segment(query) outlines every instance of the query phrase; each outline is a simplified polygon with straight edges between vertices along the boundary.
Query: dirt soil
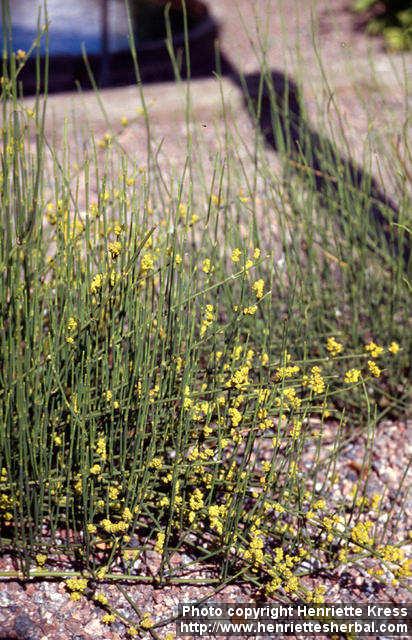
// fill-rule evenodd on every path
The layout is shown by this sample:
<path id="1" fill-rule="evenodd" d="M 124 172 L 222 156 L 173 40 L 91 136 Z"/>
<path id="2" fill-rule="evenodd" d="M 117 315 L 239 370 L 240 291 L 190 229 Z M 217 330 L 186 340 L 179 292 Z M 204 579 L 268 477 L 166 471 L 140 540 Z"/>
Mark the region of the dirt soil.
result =
<path id="1" fill-rule="evenodd" d="M 105 612 L 86 597 L 77 602 L 71 601 L 63 581 L 25 581 L 8 580 L 3 582 L 0 594 L 0 638 L 27 640 L 91 640 L 95 639 L 118 640 L 128 637 L 124 623 L 116 622 L 108 627 L 101 620 Z M 378 426 L 367 493 L 370 497 L 377 493 L 386 495 L 385 504 L 377 520 L 384 524 L 390 505 L 403 514 L 397 521 L 396 514 L 389 523 L 388 534 L 392 544 L 407 538 L 412 522 L 412 503 L 405 493 L 411 481 L 410 473 L 402 491 L 398 493 L 400 482 L 412 453 L 412 422 L 383 422 Z M 178 603 L 199 601 L 245 603 L 263 600 L 250 584 L 230 585 L 216 592 L 212 586 L 173 585 L 157 588 L 151 585 L 133 585 L 129 582 L 121 585 L 140 612 L 149 612 L 156 625 L 157 638 L 175 630 L 175 623 L 169 620 L 176 615 Z M 324 571 L 306 581 L 306 586 L 311 589 L 320 585 L 326 588 L 325 601 L 329 603 L 410 603 L 410 592 L 404 588 L 378 582 L 365 571 L 352 569 L 342 565 L 337 573 Z M 360 436 L 342 452 L 337 469 L 337 481 L 332 492 L 337 495 L 347 495 L 358 478 L 364 453 L 365 441 Z M 134 609 L 114 584 L 102 584 L 97 590 L 105 594 L 113 606 L 133 625 L 138 625 L 139 618 Z M 188 580 L 214 577 L 213 566 L 203 567 L 194 565 L 191 571 L 185 574 Z M 159 555 L 152 551 L 145 558 L 145 565 L 154 573 L 159 563 Z M 334 428 L 325 424 L 324 444 L 333 446 Z M 14 569 L 10 558 L 1 558 L 0 571 Z M 190 559 L 177 553 L 173 561 L 187 563 Z M 412 551 L 412 544 L 404 548 L 408 554 Z M 305 462 L 310 465 L 310 453 Z"/>

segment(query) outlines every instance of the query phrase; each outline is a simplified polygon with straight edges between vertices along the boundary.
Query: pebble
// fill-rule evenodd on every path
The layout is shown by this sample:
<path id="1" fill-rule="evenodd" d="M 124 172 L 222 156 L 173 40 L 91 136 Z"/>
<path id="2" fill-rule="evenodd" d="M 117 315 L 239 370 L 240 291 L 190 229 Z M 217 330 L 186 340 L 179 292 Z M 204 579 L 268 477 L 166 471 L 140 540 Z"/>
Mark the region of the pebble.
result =
<path id="1" fill-rule="evenodd" d="M 307 571 L 311 571 L 316 570 L 320 568 L 320 564 L 318 560 L 316 559 L 312 559 L 314 560 L 304 560 L 297 566 L 301 569 Z"/>
<path id="2" fill-rule="evenodd" d="M 42 619 L 43 620 L 48 624 L 49 624 L 53 621 L 53 617 L 54 617 L 52 612 L 48 611 L 47 607 L 43 606 L 39 607 L 39 613 Z"/>
<path id="3" fill-rule="evenodd" d="M 32 597 L 33 602 L 34 602 L 37 604 L 41 604 L 44 602 L 44 598 L 43 594 L 39 593 L 35 593 Z"/>
<path id="4" fill-rule="evenodd" d="M 63 603 L 65 601 L 65 597 L 61 594 L 55 591 L 51 591 L 48 595 L 48 598 L 53 602 L 59 603 Z"/>
<path id="5" fill-rule="evenodd" d="M 375 590 L 372 585 L 368 584 L 364 585 L 364 591 L 366 595 L 370 596 L 374 595 L 375 591 Z"/>
<path id="6" fill-rule="evenodd" d="M 28 640 L 27 636 L 29 632 L 33 632 L 33 622 L 31 618 L 26 614 L 21 614 L 16 617 L 14 624 L 15 631 L 18 636 L 26 639 L 24 640 Z"/>
<path id="7" fill-rule="evenodd" d="M 0 584 L 0 636 L 22 640 L 124 640 L 126 636 L 124 625 L 118 621 L 109 628 L 100 622 L 101 611 L 97 612 L 91 603 L 78 604 L 70 601 L 63 583 L 27 583 L 23 588 L 17 583 Z M 376 448 L 379 452 L 368 485 L 368 495 L 375 493 L 385 493 L 385 500 L 389 503 L 394 500 L 403 470 L 404 451 L 396 429 L 393 436 L 394 450 L 402 452 L 398 459 L 385 453 L 391 451 L 389 434 L 383 429 L 379 429 Z M 206 594 L 210 589 L 195 587 L 171 587 L 155 589 L 145 585 L 132 585 L 129 592 L 133 600 L 143 609 L 152 602 L 156 603 L 156 613 L 159 617 L 172 615 L 178 602 L 193 601 Z M 378 600 L 384 596 L 388 602 L 395 592 L 390 585 L 390 574 L 385 587 L 376 584 L 367 577 L 356 576 L 354 572 L 344 572 L 333 590 L 328 592 L 329 601 L 347 601 Z M 352 487 L 351 474 L 357 481 L 357 476 L 347 464 L 343 455 L 342 460 L 342 471 L 338 486 L 334 485 L 333 490 L 337 499 L 347 494 Z M 217 596 L 224 601 L 251 601 L 253 594 L 246 595 L 230 586 Z M 402 500 L 402 496 L 397 496 L 397 509 L 402 503 L 404 510 L 395 535 L 400 535 L 405 532 L 409 507 Z M 119 595 L 115 587 L 106 585 L 103 590 L 119 604 Z M 190 560 L 186 555 L 175 553 L 170 564 L 175 565 Z M 310 571 L 314 570 L 319 561 L 310 562 L 306 559 L 301 562 L 301 568 Z M 361 449 L 352 448 L 347 459 L 352 460 L 362 456 Z M 154 552 L 145 554 L 150 564 L 157 565 L 159 557 Z M 126 604 L 121 609 L 131 621 L 137 617 Z M 380 523 L 386 522 L 388 515 L 385 505 L 378 517 Z M 323 486 L 318 475 L 316 490 Z M 311 584 L 312 589 L 318 583 L 314 580 Z M 197 575 L 203 575 L 201 568 Z"/>
<path id="8" fill-rule="evenodd" d="M 92 635 L 101 635 L 103 630 L 103 626 L 99 619 L 98 618 L 94 618 L 84 627 L 84 631 L 88 634 Z"/>

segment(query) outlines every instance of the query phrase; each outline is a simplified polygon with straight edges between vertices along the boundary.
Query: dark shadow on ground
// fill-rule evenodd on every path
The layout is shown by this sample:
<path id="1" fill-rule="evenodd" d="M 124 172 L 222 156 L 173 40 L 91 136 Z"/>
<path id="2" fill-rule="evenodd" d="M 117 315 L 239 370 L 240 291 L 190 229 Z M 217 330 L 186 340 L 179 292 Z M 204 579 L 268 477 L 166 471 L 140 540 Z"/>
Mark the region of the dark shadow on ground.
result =
<path id="1" fill-rule="evenodd" d="M 258 73 L 242 77 L 228 61 L 224 61 L 223 70 L 243 91 L 246 106 L 255 124 L 259 126 L 266 142 L 277 152 L 281 154 L 284 170 L 284 180 L 286 187 L 292 174 L 298 174 L 304 184 L 316 189 L 320 198 L 320 204 L 326 207 L 339 223 L 350 223 L 354 218 L 354 210 L 361 205 L 364 215 L 369 217 L 373 234 L 376 240 L 384 238 L 394 258 L 403 254 L 405 266 L 409 263 L 410 247 L 406 240 L 401 244 L 396 225 L 398 218 L 398 208 L 395 202 L 385 193 L 384 186 L 379 184 L 368 172 L 340 153 L 331 141 L 311 128 L 304 106 L 300 89 L 292 78 L 281 72 L 272 70 L 263 77 Z M 345 187 L 342 191 L 342 183 Z"/>

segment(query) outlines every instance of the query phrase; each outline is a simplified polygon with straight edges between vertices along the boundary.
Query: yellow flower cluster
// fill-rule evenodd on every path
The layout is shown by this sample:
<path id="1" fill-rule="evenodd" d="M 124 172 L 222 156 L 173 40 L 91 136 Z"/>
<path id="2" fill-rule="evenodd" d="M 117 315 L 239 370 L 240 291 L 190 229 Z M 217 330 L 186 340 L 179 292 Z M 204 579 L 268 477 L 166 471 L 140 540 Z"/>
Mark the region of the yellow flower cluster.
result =
<path id="1" fill-rule="evenodd" d="M 77 330 L 78 324 L 77 320 L 74 317 L 70 317 L 68 320 L 67 324 L 67 328 L 69 332 L 74 332 Z"/>
<path id="2" fill-rule="evenodd" d="M 298 420 L 294 420 L 290 432 L 292 439 L 296 440 L 299 438 L 301 431 L 302 426 L 302 422 Z"/>
<path id="3" fill-rule="evenodd" d="M 203 493 L 199 490 L 201 489 L 196 488 L 191 495 L 189 501 L 190 509 L 193 511 L 197 511 L 203 508 L 204 504 Z"/>
<path id="4" fill-rule="evenodd" d="M 391 545 L 387 545 L 385 546 L 381 546 L 377 549 L 382 559 L 386 562 L 396 564 L 401 564 L 405 558 L 405 554 L 404 550 L 398 547 Z"/>
<path id="5" fill-rule="evenodd" d="M 97 455 L 99 455 L 103 461 L 106 461 L 107 459 L 106 442 L 106 438 L 102 435 L 100 435 L 97 441 L 95 450 Z"/>
<path id="6" fill-rule="evenodd" d="M 325 529 L 327 533 L 326 538 L 327 542 L 332 542 L 336 531 L 340 532 L 344 530 L 344 526 L 342 516 L 337 514 L 333 514 L 330 516 L 324 516 L 322 519 L 322 524 Z"/>
<path id="7" fill-rule="evenodd" d="M 191 397 L 190 396 L 190 390 L 188 385 L 186 385 L 184 389 L 183 409 L 188 410 L 193 406 L 193 401 Z"/>
<path id="8" fill-rule="evenodd" d="M 111 242 L 108 245 L 108 250 L 112 258 L 112 259 L 116 259 L 120 254 L 122 249 L 122 245 L 120 241 L 116 240 L 117 241 Z"/>
<path id="9" fill-rule="evenodd" d="M 239 425 L 242 420 L 242 415 L 238 410 L 237 408 L 233 407 L 232 407 L 228 409 L 228 415 L 230 416 L 232 424 L 235 427 Z"/>
<path id="10" fill-rule="evenodd" d="M 158 532 L 156 540 L 154 547 L 155 551 L 162 555 L 164 547 L 165 541 L 165 537 L 166 539 L 165 533 L 161 532 Z"/>
<path id="11" fill-rule="evenodd" d="M 10 510 L 15 502 L 17 504 L 16 499 L 7 495 L 7 493 L 2 492 L 0 495 L 0 509 L 2 517 L 6 522 L 12 520 L 13 516 Z M 1 470 L 0 478 L 0 482 L 3 490 L 6 489 L 6 484 L 8 477 L 7 470 L 3 467 Z"/>
<path id="12" fill-rule="evenodd" d="M 228 387 L 233 386 L 239 390 L 245 389 L 250 383 L 249 376 L 250 367 L 248 365 L 244 365 L 235 371 L 230 379 L 227 384 Z"/>
<path id="13" fill-rule="evenodd" d="M 275 381 L 280 381 L 285 379 L 290 378 L 297 374 L 300 370 L 300 367 L 296 365 L 287 365 L 278 368 L 275 373 Z"/>
<path id="14" fill-rule="evenodd" d="M 93 598 L 95 601 L 104 606 L 107 606 L 108 604 L 108 600 L 106 596 L 104 594 L 100 593 L 96 593 Z"/>
<path id="15" fill-rule="evenodd" d="M 348 384 L 357 383 L 359 380 L 361 376 L 361 371 L 358 369 L 353 368 L 353 369 L 348 370 L 345 374 L 344 378 L 344 382 Z"/>
<path id="16" fill-rule="evenodd" d="M 190 461 L 201 460 L 205 461 L 211 458 L 212 458 L 214 453 L 212 449 L 207 447 L 203 450 L 199 450 L 199 449 L 196 445 L 192 450 L 188 457 Z"/>
<path id="17" fill-rule="evenodd" d="M 155 457 L 150 461 L 149 466 L 150 468 L 157 469 L 161 469 L 163 465 L 163 458 L 161 457 Z"/>
<path id="18" fill-rule="evenodd" d="M 212 324 L 215 319 L 214 309 L 213 305 L 209 304 L 205 307 L 204 317 L 201 324 L 200 331 L 200 336 L 203 337 L 206 332 L 208 327 Z"/>
<path id="19" fill-rule="evenodd" d="M 227 511 L 227 505 L 211 505 L 208 510 L 209 520 L 211 529 L 215 531 L 221 536 L 223 532 L 223 523 L 222 519 L 225 515 Z"/>
<path id="20" fill-rule="evenodd" d="M 257 310 L 257 306 L 255 305 L 250 305 L 252 306 L 244 307 L 243 312 L 244 315 L 253 315 L 255 314 Z"/>
<path id="21" fill-rule="evenodd" d="M 111 519 L 106 518 L 101 521 L 100 526 L 108 533 L 114 534 L 119 533 L 123 533 L 127 531 L 129 527 L 129 522 L 121 520 L 116 523 L 111 522 Z"/>
<path id="22" fill-rule="evenodd" d="M 101 471 L 101 467 L 99 464 L 95 464 L 90 467 L 90 474 L 93 475 L 98 475 Z"/>
<path id="23" fill-rule="evenodd" d="M 392 341 L 389 346 L 388 349 L 388 351 L 394 355 L 395 355 L 399 352 L 400 348 L 399 344 L 395 341 Z"/>
<path id="24" fill-rule="evenodd" d="M 154 259 L 153 255 L 149 252 L 144 254 L 141 260 L 140 267 L 142 272 L 145 273 L 149 272 L 149 271 L 153 270 L 154 266 Z"/>
<path id="25" fill-rule="evenodd" d="M 359 522 L 352 528 L 351 533 L 351 538 L 354 543 L 362 545 L 366 545 L 371 546 L 373 543 L 373 539 L 370 535 L 370 530 L 374 524 L 370 521 L 366 521 L 365 523 Z"/>
<path id="26" fill-rule="evenodd" d="M 116 486 L 109 486 L 108 489 L 108 495 L 110 500 L 116 500 L 118 497 L 120 492 L 120 488 Z"/>
<path id="27" fill-rule="evenodd" d="M 205 274 L 209 274 L 212 273 L 213 269 L 213 267 L 209 258 L 203 259 L 202 270 Z"/>
<path id="28" fill-rule="evenodd" d="M 378 357 L 383 353 L 384 349 L 383 347 L 376 344 L 376 343 L 372 341 L 365 345 L 365 349 L 373 358 L 377 358 Z"/>
<path id="29" fill-rule="evenodd" d="M 250 198 L 249 196 L 245 195 L 242 189 L 240 189 L 238 195 L 240 202 L 244 203 L 249 202 Z"/>
<path id="30" fill-rule="evenodd" d="M 277 406 L 283 406 L 284 409 L 289 409 L 298 410 L 302 403 L 302 399 L 298 397 L 295 388 L 291 387 L 283 389 L 283 396 L 281 401 L 279 398 L 276 401 Z"/>
<path id="31" fill-rule="evenodd" d="M 66 585 L 69 590 L 73 592 L 84 593 L 87 587 L 88 583 L 87 579 L 75 577 L 71 577 L 73 578 L 68 578 L 65 582 Z"/>
<path id="32" fill-rule="evenodd" d="M 406 579 L 411 578 L 412 574 L 412 558 L 411 560 L 410 558 L 403 561 L 396 572 L 397 577 L 400 578 L 404 578 Z"/>
<path id="33" fill-rule="evenodd" d="M 249 545 L 248 549 L 244 549 L 243 556 L 245 560 L 250 562 L 256 566 L 262 565 L 264 561 L 264 540 L 261 531 L 254 525 L 252 525 L 251 529 Z"/>
<path id="34" fill-rule="evenodd" d="M 265 352 L 263 352 L 261 358 L 261 362 L 262 366 L 267 366 L 269 362 L 269 355 Z"/>
<path id="35" fill-rule="evenodd" d="M 129 626 L 127 629 L 127 634 L 131 637 L 137 637 L 139 634 L 139 632 L 137 628 L 133 626 Z"/>
<path id="36" fill-rule="evenodd" d="M 95 294 L 102 288 L 104 280 L 103 274 L 99 273 L 92 278 L 92 279 L 90 287 L 90 293 Z"/>
<path id="37" fill-rule="evenodd" d="M 151 629 L 154 625 L 154 623 L 149 612 L 145 612 L 142 617 L 140 624 L 141 628 L 146 630 Z"/>
<path id="38" fill-rule="evenodd" d="M 327 350 L 331 353 L 332 356 L 336 356 L 340 354 L 343 350 L 343 346 L 341 343 L 337 342 L 335 338 L 330 336 L 327 340 L 327 344 L 326 346 Z"/>
<path id="39" fill-rule="evenodd" d="M 268 572 L 271 577 L 271 581 L 266 586 L 266 591 L 267 595 L 272 595 L 282 586 L 287 593 L 294 593 L 298 592 L 300 585 L 298 577 L 293 574 L 293 569 L 296 564 L 299 563 L 304 555 L 300 554 L 294 557 L 288 554 L 285 554 L 281 547 L 274 548 L 274 565 Z"/>
<path id="40" fill-rule="evenodd" d="M 367 364 L 368 364 L 368 368 L 370 372 L 374 377 L 379 378 L 381 374 L 381 370 L 376 364 L 373 360 L 369 360 Z"/>
<path id="41" fill-rule="evenodd" d="M 113 136 L 108 132 L 106 132 L 103 137 L 98 142 L 98 146 L 102 149 L 109 148 L 111 145 L 113 141 Z"/>
<path id="42" fill-rule="evenodd" d="M 258 279 L 260 280 L 255 281 L 252 286 L 252 289 L 255 294 L 257 299 L 259 300 L 263 297 L 264 287 L 264 280 L 262 279 Z"/>
<path id="43" fill-rule="evenodd" d="M 21 49 L 18 49 L 15 55 L 16 59 L 20 62 L 24 62 L 27 56 L 27 52 Z"/>
<path id="44" fill-rule="evenodd" d="M 258 404 L 264 404 L 269 399 L 270 395 L 270 389 L 264 388 L 258 390 L 257 395 L 257 400 Z"/>
<path id="45" fill-rule="evenodd" d="M 311 368 L 310 375 L 305 378 L 305 382 L 308 387 L 315 393 L 320 394 L 324 392 L 326 387 L 325 381 L 322 375 L 321 371 L 321 367 L 315 366 Z"/>
<path id="46" fill-rule="evenodd" d="M 324 596 L 327 590 L 325 586 L 323 585 L 319 585 L 314 588 L 312 592 L 308 592 L 306 595 L 306 602 L 308 603 L 321 604 L 325 602 Z"/>
<path id="47" fill-rule="evenodd" d="M 43 567 L 47 560 L 47 555 L 43 554 L 37 554 L 35 557 L 37 565 L 41 567 Z"/>

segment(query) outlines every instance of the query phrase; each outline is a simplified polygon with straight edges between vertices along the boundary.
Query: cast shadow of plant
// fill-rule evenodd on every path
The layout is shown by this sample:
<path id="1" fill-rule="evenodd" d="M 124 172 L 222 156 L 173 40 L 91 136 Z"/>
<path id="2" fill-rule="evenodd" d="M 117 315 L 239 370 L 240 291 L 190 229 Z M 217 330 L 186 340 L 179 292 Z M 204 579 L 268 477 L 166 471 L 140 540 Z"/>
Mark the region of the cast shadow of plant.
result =
<path id="1" fill-rule="evenodd" d="M 320 205 L 326 208 L 337 224 L 337 229 L 341 224 L 353 225 L 352 232 L 360 238 L 365 229 L 360 218 L 367 217 L 369 236 L 366 240 L 371 251 L 383 241 L 389 256 L 395 260 L 402 255 L 405 269 L 409 266 L 410 250 L 407 238 L 398 232 L 399 209 L 393 199 L 386 194 L 385 190 L 369 172 L 355 163 L 350 157 L 350 150 L 345 156 L 330 139 L 314 130 L 309 123 L 300 89 L 293 79 L 280 71 L 272 70 L 264 75 L 257 73 L 241 76 L 230 62 L 224 60 L 222 67 L 223 73 L 231 78 L 243 91 L 245 105 L 254 123 L 260 130 L 267 144 L 280 154 L 282 160 L 284 185 L 287 189 L 292 177 L 298 175 L 302 182 L 302 186 L 317 190 Z M 361 217 L 355 215 L 355 211 L 361 209 Z"/>

